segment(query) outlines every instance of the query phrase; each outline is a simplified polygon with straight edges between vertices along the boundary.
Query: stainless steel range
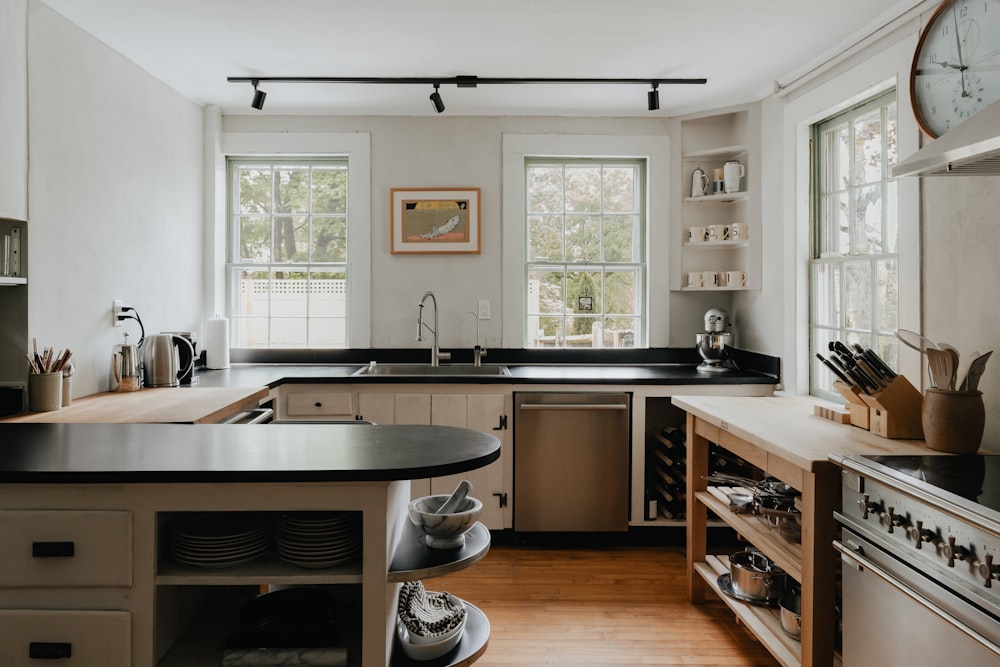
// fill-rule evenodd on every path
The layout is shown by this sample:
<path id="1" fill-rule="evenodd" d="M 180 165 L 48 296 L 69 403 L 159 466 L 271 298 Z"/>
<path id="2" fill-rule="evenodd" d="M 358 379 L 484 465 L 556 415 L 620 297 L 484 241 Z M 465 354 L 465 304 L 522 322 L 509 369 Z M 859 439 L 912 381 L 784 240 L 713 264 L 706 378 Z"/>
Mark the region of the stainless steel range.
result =
<path id="1" fill-rule="evenodd" d="M 841 539 L 833 544 L 843 558 L 843 656 L 846 667 L 869 665 L 910 667 L 940 663 L 983 666 L 1000 664 L 1000 455 L 932 456 L 831 456 L 843 469 L 842 510 L 834 514 L 841 525 Z"/>

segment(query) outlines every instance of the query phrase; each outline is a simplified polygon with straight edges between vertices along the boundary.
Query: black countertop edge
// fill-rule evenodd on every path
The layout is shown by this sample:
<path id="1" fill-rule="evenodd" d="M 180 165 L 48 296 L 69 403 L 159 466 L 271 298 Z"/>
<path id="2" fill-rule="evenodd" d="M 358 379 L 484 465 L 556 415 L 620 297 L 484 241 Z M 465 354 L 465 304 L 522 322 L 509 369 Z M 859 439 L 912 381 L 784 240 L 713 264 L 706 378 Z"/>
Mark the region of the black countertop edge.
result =
<path id="1" fill-rule="evenodd" d="M 663 364 L 696 365 L 702 361 L 695 347 L 669 348 L 630 348 L 608 349 L 502 348 L 488 349 L 485 363 L 513 366 L 538 365 L 640 365 Z M 429 363 L 429 348 L 371 348 L 338 350 L 278 349 L 261 350 L 251 349 L 233 349 L 230 353 L 231 363 L 266 364 L 295 364 L 361 366 L 373 361 L 380 363 Z M 768 375 L 780 376 L 779 358 L 733 347 L 733 359 L 740 369 Z M 473 364 L 473 352 L 471 348 L 444 348 L 452 354 L 450 363 Z"/>
<path id="2" fill-rule="evenodd" d="M 358 382 L 368 384 L 471 384 L 494 385 L 525 384 L 727 385 L 780 383 L 780 359 L 732 347 L 735 368 L 723 373 L 697 371 L 701 359 L 694 348 L 666 348 L 658 350 L 500 350 L 485 361 L 486 365 L 506 365 L 512 375 L 356 376 L 352 374 L 370 362 L 426 364 L 426 350 L 371 350 L 329 351 L 349 354 L 333 354 L 330 361 L 274 361 L 234 362 L 231 368 L 223 370 L 199 370 L 195 386 L 213 386 L 265 385 L 273 388 L 281 384 L 330 383 Z M 454 357 L 449 363 L 470 363 Z M 566 357 L 553 352 L 569 352 Z"/>
<path id="3" fill-rule="evenodd" d="M 491 434 L 454 427 L 389 425 L 357 427 L 332 424 L 219 425 L 164 424 L 60 424 L 3 424 L 4 445 L 0 448 L 0 484 L 248 483 L 295 483 L 384 482 L 438 477 L 481 468 L 500 458 L 501 442 Z"/>

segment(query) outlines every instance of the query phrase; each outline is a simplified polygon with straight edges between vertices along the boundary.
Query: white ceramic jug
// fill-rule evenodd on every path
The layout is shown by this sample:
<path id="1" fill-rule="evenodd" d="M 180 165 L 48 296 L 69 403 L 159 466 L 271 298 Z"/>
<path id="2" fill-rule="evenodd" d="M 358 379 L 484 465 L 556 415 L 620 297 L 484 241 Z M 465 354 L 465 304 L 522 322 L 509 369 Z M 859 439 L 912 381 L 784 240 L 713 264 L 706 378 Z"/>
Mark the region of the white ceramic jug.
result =
<path id="1" fill-rule="evenodd" d="M 698 163 L 692 173 L 692 184 L 691 197 L 699 197 L 705 195 L 710 184 L 710 178 L 702 169 Z"/>
<path id="2" fill-rule="evenodd" d="M 739 192 L 741 179 L 745 174 L 745 168 L 739 161 L 731 161 L 724 164 L 724 187 L 726 193 Z"/>

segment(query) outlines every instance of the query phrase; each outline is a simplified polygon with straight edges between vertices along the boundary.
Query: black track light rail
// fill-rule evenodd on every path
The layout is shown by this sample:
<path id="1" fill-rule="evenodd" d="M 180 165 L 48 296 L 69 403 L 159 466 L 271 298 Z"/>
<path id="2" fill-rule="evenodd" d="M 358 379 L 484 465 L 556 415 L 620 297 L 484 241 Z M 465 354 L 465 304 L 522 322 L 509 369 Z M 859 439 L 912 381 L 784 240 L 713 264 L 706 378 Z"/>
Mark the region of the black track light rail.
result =
<path id="1" fill-rule="evenodd" d="M 604 78 L 517 77 L 489 77 L 467 76 L 437 77 L 329 77 L 307 76 L 229 76 L 226 81 L 238 83 L 262 83 L 266 82 L 285 83 L 332 83 L 365 84 L 436 85 L 454 84 L 459 87 L 475 88 L 479 85 L 512 84 L 632 84 L 655 85 L 683 85 L 687 84 L 700 85 L 708 83 L 706 78 L 658 78 L 654 77 Z"/>

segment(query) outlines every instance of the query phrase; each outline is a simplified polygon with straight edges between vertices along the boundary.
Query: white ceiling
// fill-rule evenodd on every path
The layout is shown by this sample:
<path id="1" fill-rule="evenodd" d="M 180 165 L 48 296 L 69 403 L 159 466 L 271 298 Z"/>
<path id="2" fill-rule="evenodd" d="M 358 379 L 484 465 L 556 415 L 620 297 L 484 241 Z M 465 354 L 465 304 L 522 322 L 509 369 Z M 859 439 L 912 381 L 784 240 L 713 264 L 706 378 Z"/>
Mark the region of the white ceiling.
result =
<path id="1" fill-rule="evenodd" d="M 217 106 L 227 113 L 433 116 L 429 85 L 314 84 L 262 83 L 268 95 L 263 112 L 250 109 L 251 85 L 227 82 L 227 76 L 334 76 L 419 77 L 474 75 L 482 77 L 633 78 L 708 78 L 708 84 L 660 86 L 660 111 L 646 110 L 647 85 L 497 85 L 469 88 L 441 87 L 447 115 L 530 115 L 667 116 L 747 102 L 770 93 L 774 82 L 825 58 L 918 2 L 911 0 L 532 0 L 46 0 L 42 1 L 196 103 Z"/>

